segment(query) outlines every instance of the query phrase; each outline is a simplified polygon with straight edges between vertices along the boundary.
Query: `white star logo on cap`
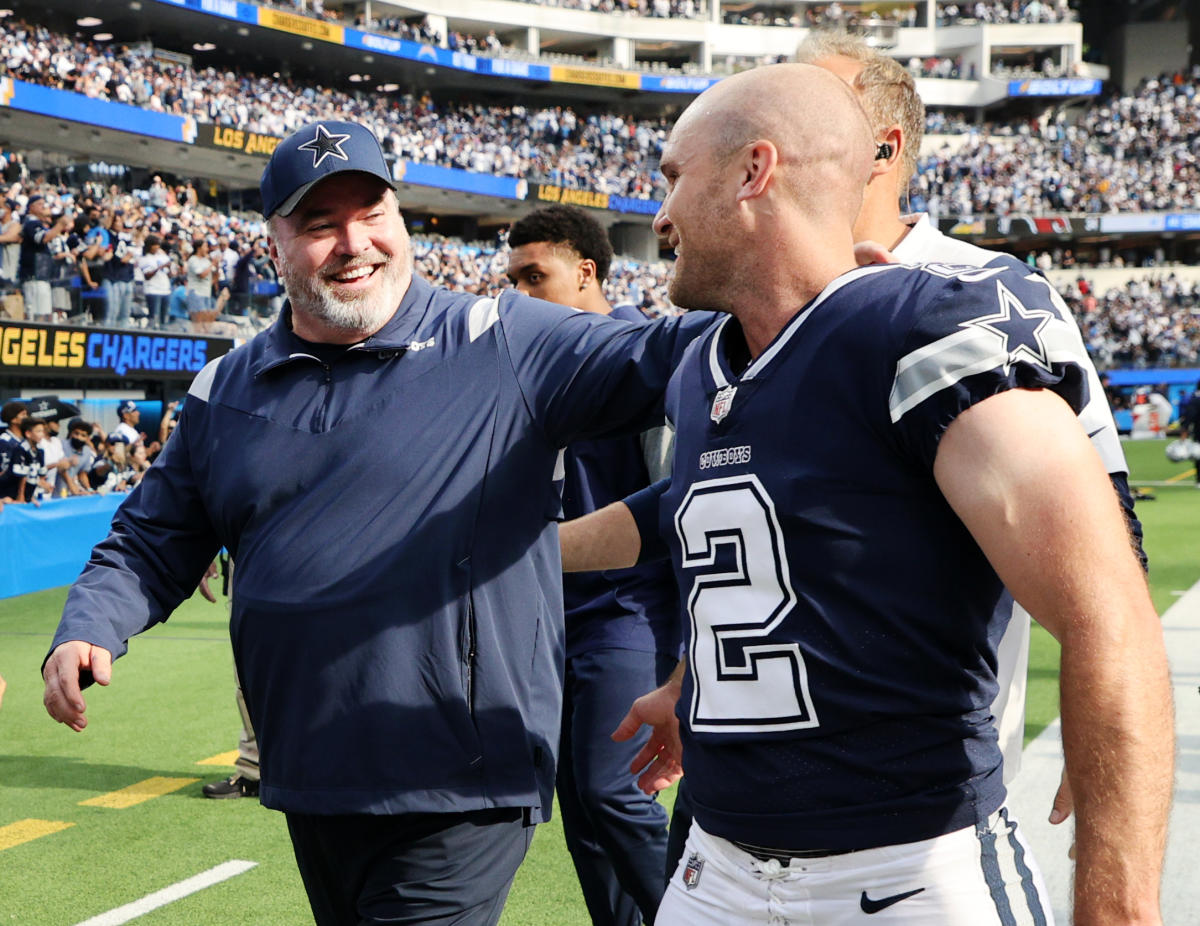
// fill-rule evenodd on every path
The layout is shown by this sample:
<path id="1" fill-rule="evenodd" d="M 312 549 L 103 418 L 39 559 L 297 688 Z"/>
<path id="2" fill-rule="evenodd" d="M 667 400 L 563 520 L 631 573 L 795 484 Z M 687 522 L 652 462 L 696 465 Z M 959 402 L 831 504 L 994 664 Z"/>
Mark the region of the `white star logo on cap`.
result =
<path id="1" fill-rule="evenodd" d="M 348 162 L 350 157 L 342 150 L 341 144 L 351 139 L 349 134 L 333 134 L 328 132 L 322 124 L 317 124 L 315 137 L 304 144 L 297 146 L 297 151 L 306 150 L 313 152 L 313 168 L 318 168 L 327 156 L 332 156 Z"/>

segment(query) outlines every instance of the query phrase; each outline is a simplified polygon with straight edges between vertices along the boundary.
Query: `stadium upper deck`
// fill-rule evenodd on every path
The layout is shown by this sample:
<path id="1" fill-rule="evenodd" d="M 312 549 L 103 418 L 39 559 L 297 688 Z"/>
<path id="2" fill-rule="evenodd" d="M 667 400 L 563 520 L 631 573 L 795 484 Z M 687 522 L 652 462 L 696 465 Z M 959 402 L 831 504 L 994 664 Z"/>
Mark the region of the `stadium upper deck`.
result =
<path id="1" fill-rule="evenodd" d="M 463 232 L 505 224 L 537 202 L 564 199 L 603 210 L 603 221 L 640 239 L 632 253 L 650 257 L 647 225 L 662 187 L 654 169 L 658 147 L 674 114 L 715 77 L 646 73 L 476 55 L 354 28 L 348 21 L 403 23 L 413 36 L 451 44 L 457 26 L 480 31 L 487 23 L 460 16 L 468 0 L 440 3 L 441 20 L 413 5 L 328 3 L 324 18 L 237 0 L 18 0 L 13 9 L 53 29 L 21 54 L 9 42 L 10 106 L 0 110 L 0 139 L 62 152 L 64 160 L 84 153 L 157 170 L 170 163 L 182 176 L 200 177 L 234 193 L 234 204 L 251 206 L 256 179 L 275 139 L 304 120 L 331 116 L 363 119 L 379 133 L 395 162 L 407 211 L 464 217 Z M 912 204 L 940 216 L 944 227 L 981 240 L 1026 235 L 1025 248 L 1081 237 L 1195 235 L 1198 227 L 1193 75 L 1093 105 L 1080 120 L 1033 97 L 1020 110 L 971 107 L 931 107 L 929 130 L 959 133 L 928 138 Z M 960 40 L 981 55 L 980 37 L 990 30 L 1018 29 L 1026 42 L 1045 26 L 985 23 L 1003 16 L 995 4 L 970 6 L 974 24 L 960 26 L 964 9 L 926 4 L 916 26 L 904 30 L 951 49 Z M 596 13 L 506 0 L 470 0 L 492 16 L 568 17 L 590 30 L 624 28 L 636 20 L 661 29 L 662 19 Z M 703 26 L 787 36 L 789 50 L 804 32 L 787 26 L 730 26 L 700 16 Z M 979 86 L 986 80 L 920 78 L 921 95 L 931 100 L 927 85 Z M 47 102 L 31 85 L 70 88 Z M 916 70 L 944 58 L 914 56 L 904 62 Z M 1012 15 L 1043 15 L 1034 4 L 1007 8 Z M 961 76 L 974 58 L 960 53 L 952 58 Z M 540 38 L 550 28 L 509 25 Z M 1168 157 L 1145 156 L 1147 137 Z M 1047 81 L 1012 81 L 1029 90 Z M 98 108 L 96 100 L 125 101 Z M 1059 24 L 1078 33 L 1078 23 Z"/>

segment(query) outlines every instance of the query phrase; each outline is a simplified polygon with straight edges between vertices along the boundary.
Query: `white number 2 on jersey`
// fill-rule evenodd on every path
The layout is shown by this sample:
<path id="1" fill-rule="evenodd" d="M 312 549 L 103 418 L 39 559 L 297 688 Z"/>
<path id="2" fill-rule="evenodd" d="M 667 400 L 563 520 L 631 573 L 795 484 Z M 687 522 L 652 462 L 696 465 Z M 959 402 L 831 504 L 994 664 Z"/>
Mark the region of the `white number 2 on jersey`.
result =
<path id="1" fill-rule="evenodd" d="M 797 598 L 791 584 L 783 537 L 772 500 L 757 478 L 750 474 L 696 482 L 690 488 L 676 513 L 675 523 L 682 549 L 682 567 L 697 572 L 687 599 L 692 628 L 692 644 L 688 656 L 694 691 L 690 711 L 691 729 L 702 732 L 767 732 L 816 727 L 819 723 L 810 697 L 804 657 L 797 643 L 771 637 L 793 609 Z"/>

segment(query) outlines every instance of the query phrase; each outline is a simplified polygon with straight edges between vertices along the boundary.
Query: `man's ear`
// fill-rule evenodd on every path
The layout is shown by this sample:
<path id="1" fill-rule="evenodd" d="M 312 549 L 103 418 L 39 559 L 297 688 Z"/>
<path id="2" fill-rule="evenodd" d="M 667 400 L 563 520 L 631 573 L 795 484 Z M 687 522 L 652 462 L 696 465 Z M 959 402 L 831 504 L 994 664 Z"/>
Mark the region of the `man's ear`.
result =
<path id="1" fill-rule="evenodd" d="M 737 195 L 739 202 L 759 197 L 765 193 L 779 165 L 779 151 L 773 143 L 765 139 L 760 139 L 745 148 L 735 156 L 736 160 L 734 167 L 741 173 L 741 182 Z"/>
<path id="2" fill-rule="evenodd" d="M 579 287 L 580 291 L 585 290 L 590 283 L 596 279 L 596 264 L 591 258 L 583 258 L 578 263 L 577 270 L 579 277 Z"/>
<path id="3" fill-rule="evenodd" d="M 899 167 L 901 163 L 906 143 L 903 131 L 899 125 L 893 124 L 887 130 L 881 139 L 877 140 L 876 156 L 871 173 L 872 178 L 885 174 Z"/>

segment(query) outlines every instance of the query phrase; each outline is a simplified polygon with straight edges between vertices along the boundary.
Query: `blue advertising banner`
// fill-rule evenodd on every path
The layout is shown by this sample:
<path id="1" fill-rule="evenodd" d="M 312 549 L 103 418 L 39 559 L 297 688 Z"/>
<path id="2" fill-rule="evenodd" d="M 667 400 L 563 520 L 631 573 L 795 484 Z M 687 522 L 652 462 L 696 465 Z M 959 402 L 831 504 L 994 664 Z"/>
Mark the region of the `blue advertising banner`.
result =
<path id="1" fill-rule="evenodd" d="M 718 82 L 720 78 L 712 77 L 675 75 L 671 76 L 641 75 L 641 90 L 648 92 L 659 92 L 682 93 L 696 95 L 702 92 Z"/>
<path id="2" fill-rule="evenodd" d="M 257 24 L 259 20 L 259 5 L 241 2 L 237 0 L 157 0 L 166 5 L 182 7 L 218 16 L 251 24 Z"/>
<path id="3" fill-rule="evenodd" d="M 631 198 L 611 195 L 608 202 L 608 209 L 612 211 L 649 215 L 655 215 L 662 204 L 660 200 Z"/>
<path id="4" fill-rule="evenodd" d="M 171 114 L 152 112 L 132 105 L 91 98 L 78 93 L 39 85 L 9 78 L 0 78 L 0 105 L 41 115 L 178 142 L 194 143 L 197 127 L 194 119 Z"/>
<path id="5" fill-rule="evenodd" d="M 1061 79 L 1043 78 L 1030 78 L 1021 80 L 1013 80 L 1008 82 L 1008 96 L 1096 96 L 1102 92 L 1102 81 L 1098 79 L 1082 78 L 1065 78 Z"/>
<path id="6" fill-rule="evenodd" d="M 88 560 L 92 547 L 106 536 L 114 513 L 127 496 L 123 494 L 108 494 L 49 500 L 36 507 L 31 504 L 7 504 L 0 512 L 0 548 L 7 552 L 0 558 L 0 599 L 61 586 L 74 582 Z"/>
<path id="7" fill-rule="evenodd" d="M 1170 213 L 1165 216 L 1164 228 L 1168 231 L 1195 231 L 1200 230 L 1200 214 L 1191 213 L 1183 214 Z"/>
<path id="8" fill-rule="evenodd" d="M 464 170 L 408 161 L 397 160 L 392 168 L 396 181 L 510 199 L 525 199 L 528 189 L 526 181 L 516 178 L 469 172 Z"/>

